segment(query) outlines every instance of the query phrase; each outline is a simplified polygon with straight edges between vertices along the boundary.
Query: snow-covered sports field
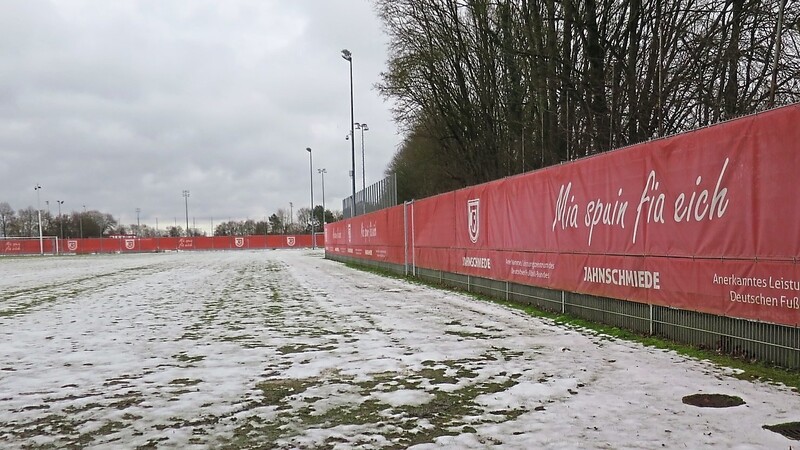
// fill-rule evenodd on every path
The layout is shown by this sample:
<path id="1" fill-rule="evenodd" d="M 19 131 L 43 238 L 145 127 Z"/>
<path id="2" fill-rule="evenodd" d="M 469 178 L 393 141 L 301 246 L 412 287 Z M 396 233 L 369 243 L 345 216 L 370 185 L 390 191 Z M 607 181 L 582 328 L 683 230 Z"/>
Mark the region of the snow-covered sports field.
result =
<path id="1" fill-rule="evenodd" d="M 457 294 L 357 271 L 324 259 L 321 251 L 288 250 L 54 257 L 0 258 L 0 447 L 5 448 L 492 448 L 604 448 L 613 449 L 696 448 L 786 449 L 797 444 L 761 426 L 800 420 L 800 396 L 783 387 L 737 380 L 720 368 L 663 351 L 563 328 L 510 309 Z M 682 404 L 681 397 L 699 392 L 739 395 L 747 404 L 730 408 L 701 408 Z"/>

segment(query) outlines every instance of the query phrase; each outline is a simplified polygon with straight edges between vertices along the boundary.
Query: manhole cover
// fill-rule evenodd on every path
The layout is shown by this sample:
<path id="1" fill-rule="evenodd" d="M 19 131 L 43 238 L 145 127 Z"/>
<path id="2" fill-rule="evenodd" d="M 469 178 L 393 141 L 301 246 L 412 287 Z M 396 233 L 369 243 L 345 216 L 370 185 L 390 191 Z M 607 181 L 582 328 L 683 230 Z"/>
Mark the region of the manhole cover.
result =
<path id="1" fill-rule="evenodd" d="M 682 402 L 689 405 L 701 407 L 722 408 L 738 406 L 746 403 L 739 397 L 722 394 L 694 394 L 683 397 Z"/>
<path id="2" fill-rule="evenodd" d="M 794 440 L 800 440 L 800 422 L 789 422 L 791 423 L 786 423 L 774 425 L 764 425 L 763 428 L 774 432 L 782 435 L 789 439 Z"/>

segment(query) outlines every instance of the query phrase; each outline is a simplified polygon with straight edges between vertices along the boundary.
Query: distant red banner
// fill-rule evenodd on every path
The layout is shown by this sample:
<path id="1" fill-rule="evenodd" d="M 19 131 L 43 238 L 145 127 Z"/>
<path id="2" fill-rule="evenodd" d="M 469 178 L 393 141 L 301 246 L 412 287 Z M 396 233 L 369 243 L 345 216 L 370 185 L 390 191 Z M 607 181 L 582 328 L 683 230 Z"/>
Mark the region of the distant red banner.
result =
<path id="1" fill-rule="evenodd" d="M 795 326 L 800 325 L 800 234 L 796 231 L 800 223 L 800 106 L 794 105 L 687 133 L 594 156 L 586 159 L 445 194 L 326 226 L 327 251 L 372 259 L 383 259 L 402 264 L 405 260 L 416 266 L 551 288 Z M 369 228 L 367 236 L 351 232 Z"/>
<path id="2" fill-rule="evenodd" d="M 403 206 L 399 206 L 378 211 L 354 219 L 326 224 L 325 233 L 326 251 L 342 254 L 398 264 L 404 264 L 406 247 L 405 238 L 405 221 Z"/>
<path id="3" fill-rule="evenodd" d="M 81 253 L 149 252 L 187 250 L 225 250 L 248 249 L 305 248 L 311 248 L 313 243 L 320 247 L 324 247 L 324 235 L 318 234 L 314 243 L 311 235 L 260 235 L 238 236 L 140 238 L 133 236 L 119 236 L 108 238 L 62 239 L 47 238 L 42 240 L 41 249 L 39 239 L 8 239 L 0 240 L 0 255 L 38 254 L 42 250 L 46 253 Z"/>

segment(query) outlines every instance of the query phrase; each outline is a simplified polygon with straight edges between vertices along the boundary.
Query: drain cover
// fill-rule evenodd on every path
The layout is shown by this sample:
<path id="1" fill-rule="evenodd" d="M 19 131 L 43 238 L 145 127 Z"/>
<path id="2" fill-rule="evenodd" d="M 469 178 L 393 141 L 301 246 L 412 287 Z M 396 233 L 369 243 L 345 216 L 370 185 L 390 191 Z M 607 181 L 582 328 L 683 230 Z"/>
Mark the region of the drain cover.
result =
<path id="1" fill-rule="evenodd" d="M 746 403 L 739 397 L 722 394 L 693 394 L 682 398 L 682 402 L 689 405 L 701 407 L 722 408 L 738 406 Z"/>
<path id="2" fill-rule="evenodd" d="M 763 428 L 774 432 L 782 435 L 789 439 L 794 440 L 800 440 L 800 422 L 791 422 L 787 423 L 773 425 L 764 425 Z"/>

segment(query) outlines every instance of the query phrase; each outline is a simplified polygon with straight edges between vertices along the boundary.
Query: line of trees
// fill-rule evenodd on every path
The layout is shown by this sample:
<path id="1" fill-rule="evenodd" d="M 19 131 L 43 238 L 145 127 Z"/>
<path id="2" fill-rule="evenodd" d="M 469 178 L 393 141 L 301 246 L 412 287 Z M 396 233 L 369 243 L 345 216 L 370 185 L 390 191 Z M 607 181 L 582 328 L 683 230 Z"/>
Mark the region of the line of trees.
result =
<path id="1" fill-rule="evenodd" d="M 100 237 L 104 235 L 112 234 L 120 227 L 117 221 L 112 215 L 93 210 L 78 212 L 74 211 L 60 215 L 53 215 L 50 211 L 42 210 L 41 215 L 43 235 L 52 236 L 77 237 Z M 39 235 L 39 219 L 37 209 L 31 206 L 16 211 L 6 202 L 0 202 L 0 235 L 4 237 L 18 236 L 23 237 L 33 237 Z"/>
<path id="2" fill-rule="evenodd" d="M 390 36 L 389 66 L 378 87 L 384 96 L 393 100 L 395 117 L 408 133 L 386 172 L 397 172 L 399 200 L 409 200 L 526 171 L 658 137 L 697 128 L 778 105 L 800 101 L 800 2 L 781 0 L 376 0 L 376 7 Z"/>
<path id="3" fill-rule="evenodd" d="M 331 223 L 342 219 L 342 212 L 326 210 L 320 205 L 315 205 L 312 217 L 311 208 L 299 208 L 296 213 L 297 223 L 285 209 L 279 209 L 265 221 L 255 221 L 250 219 L 243 221 L 229 221 L 218 224 L 214 230 L 214 236 L 236 236 L 270 234 L 310 234 L 313 222 L 314 231 L 321 232 L 323 223 Z"/>
<path id="4" fill-rule="evenodd" d="M 80 212 L 74 211 L 60 215 L 55 215 L 46 210 L 41 210 L 42 235 L 69 238 L 95 238 L 113 235 L 135 235 L 141 237 L 158 237 L 205 236 L 206 232 L 190 227 L 187 231 L 180 226 L 169 226 L 159 229 L 143 224 L 122 225 L 112 215 L 95 210 Z M 237 236 L 259 234 L 302 234 L 311 232 L 312 215 L 310 208 L 300 208 L 296 213 L 296 222 L 286 210 L 280 209 L 269 217 L 267 221 L 257 221 L 251 220 L 223 222 L 217 225 L 213 231 L 216 236 Z M 6 202 L 0 202 L 0 237 L 35 237 L 39 235 L 39 220 L 37 209 L 31 206 L 16 211 Z M 322 206 L 316 205 L 313 212 L 313 223 L 316 231 L 321 231 L 324 212 L 324 223 L 330 223 L 342 219 L 342 213 L 337 211 L 323 210 Z"/>

